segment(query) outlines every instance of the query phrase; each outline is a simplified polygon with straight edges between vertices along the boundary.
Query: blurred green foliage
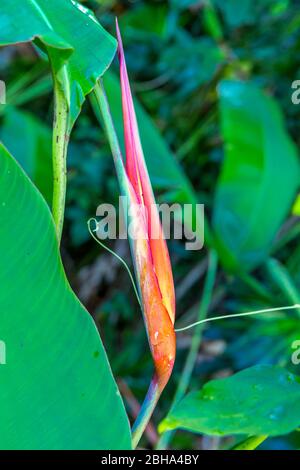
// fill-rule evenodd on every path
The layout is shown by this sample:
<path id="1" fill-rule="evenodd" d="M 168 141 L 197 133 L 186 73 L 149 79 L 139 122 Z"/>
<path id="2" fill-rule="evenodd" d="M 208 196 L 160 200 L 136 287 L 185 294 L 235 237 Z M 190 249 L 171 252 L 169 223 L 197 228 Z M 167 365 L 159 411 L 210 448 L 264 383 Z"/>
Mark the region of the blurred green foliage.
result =
<path id="1" fill-rule="evenodd" d="M 300 5 L 293 0 L 236 0 L 104 1 L 92 0 L 81 3 L 91 8 L 107 30 L 114 35 L 114 17 L 119 16 L 130 79 L 135 93 L 142 140 L 156 194 L 161 201 L 205 203 L 207 244 L 199 253 L 185 251 L 183 243 L 173 240 L 169 244 L 177 292 L 177 321 L 181 326 L 195 321 L 202 293 L 208 247 L 217 246 L 221 262 L 209 314 L 223 314 L 295 303 L 300 287 L 300 218 L 292 214 L 291 209 L 299 187 L 299 134 L 300 107 L 291 103 L 291 83 L 300 77 Z M 119 192 L 108 145 L 90 102 L 86 102 L 72 133 L 68 156 L 68 180 L 66 220 L 62 249 L 65 265 L 72 285 L 97 322 L 115 375 L 119 380 L 129 416 L 134 417 L 136 404 L 131 393 L 141 402 L 148 386 L 152 366 L 142 319 L 127 276 L 122 267 L 90 239 L 86 226 L 87 219 L 95 214 L 96 207 L 103 202 L 116 203 Z M 45 146 L 52 124 L 53 101 L 49 70 L 31 46 L 6 47 L 0 50 L 0 77 L 7 83 L 8 105 L 1 108 L 1 137 L 49 201 L 49 147 Z M 243 368 L 261 364 L 281 364 L 299 375 L 299 366 L 291 364 L 292 342 L 300 337 L 298 311 L 217 322 L 205 327 L 190 388 L 197 391 L 208 379 L 229 375 Z M 173 376 L 159 404 L 154 420 L 157 424 L 169 409 L 191 341 L 193 330 L 178 334 L 178 352 Z M 218 448 L 234 445 L 234 440 L 210 439 L 177 431 L 171 443 L 172 448 Z M 104 78 L 118 133 L 122 132 L 116 63 Z M 261 447 L 287 449 L 300 447 L 299 432 L 285 437 L 267 440 Z M 129 262 L 130 257 L 126 241 L 108 243 Z M 226 86 L 233 89 L 233 96 L 240 99 L 238 109 L 230 109 L 225 96 Z M 232 183 L 229 197 L 223 181 Z M 147 433 L 143 445 L 153 445 Z M 227 216 L 236 223 L 226 228 Z M 44 158 L 42 168 L 36 160 L 37 156 Z M 277 258 L 280 264 L 275 266 L 270 256 Z"/>

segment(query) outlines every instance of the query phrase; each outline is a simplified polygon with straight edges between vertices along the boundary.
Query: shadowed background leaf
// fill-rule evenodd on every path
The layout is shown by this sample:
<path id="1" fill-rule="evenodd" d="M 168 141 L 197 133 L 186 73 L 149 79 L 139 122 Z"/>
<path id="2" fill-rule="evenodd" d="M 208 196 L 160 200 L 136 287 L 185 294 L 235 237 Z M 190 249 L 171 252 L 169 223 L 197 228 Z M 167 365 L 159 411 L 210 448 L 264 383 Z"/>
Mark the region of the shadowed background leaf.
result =
<path id="1" fill-rule="evenodd" d="M 216 234 L 220 257 L 224 264 L 229 270 L 252 269 L 266 259 L 278 230 L 290 210 L 300 182 L 299 163 L 296 148 L 286 132 L 280 110 L 276 102 L 251 83 L 228 81 L 223 81 L 219 86 L 221 120 L 225 149 L 225 157 L 216 189 L 214 204 L 213 224 Z"/>

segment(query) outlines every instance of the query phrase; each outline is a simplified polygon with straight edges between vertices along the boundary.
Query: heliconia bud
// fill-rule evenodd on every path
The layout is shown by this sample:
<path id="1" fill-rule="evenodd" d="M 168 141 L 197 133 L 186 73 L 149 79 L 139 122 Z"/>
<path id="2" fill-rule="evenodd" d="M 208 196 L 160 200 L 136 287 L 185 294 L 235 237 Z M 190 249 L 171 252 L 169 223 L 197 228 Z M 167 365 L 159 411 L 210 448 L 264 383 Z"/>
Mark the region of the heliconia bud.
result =
<path id="1" fill-rule="evenodd" d="M 129 207 L 138 206 L 140 210 L 132 212 L 131 219 L 135 229 L 140 236 L 131 238 L 132 253 L 136 276 L 142 303 L 144 317 L 149 343 L 155 366 L 155 374 L 152 384 L 152 390 L 156 390 L 155 395 L 159 395 L 167 383 L 171 374 L 174 363 L 176 345 L 174 328 L 175 312 L 175 296 L 173 278 L 169 255 L 153 193 L 142 149 L 134 106 L 129 83 L 120 32 L 117 24 L 118 54 L 120 65 L 120 74 L 124 128 L 126 160 L 124 167 L 125 175 L 122 179 L 126 187 L 124 192 L 129 196 Z"/>

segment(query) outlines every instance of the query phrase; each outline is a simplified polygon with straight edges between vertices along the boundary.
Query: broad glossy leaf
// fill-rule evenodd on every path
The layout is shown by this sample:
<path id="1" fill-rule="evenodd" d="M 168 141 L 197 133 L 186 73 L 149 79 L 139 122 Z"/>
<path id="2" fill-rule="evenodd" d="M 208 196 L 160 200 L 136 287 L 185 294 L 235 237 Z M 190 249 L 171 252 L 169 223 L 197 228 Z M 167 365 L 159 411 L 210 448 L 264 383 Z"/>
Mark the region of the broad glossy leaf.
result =
<path id="1" fill-rule="evenodd" d="M 193 432 L 214 435 L 247 434 L 252 435 L 268 435 L 272 436 L 286 434 L 298 427 L 300 422 L 300 378 L 278 366 L 264 365 L 246 369 L 230 377 L 208 382 L 199 392 L 191 392 L 179 402 L 162 422 L 159 428 L 161 432 L 178 428 L 189 430 Z"/>
<path id="2" fill-rule="evenodd" d="M 17 160 L 40 191 L 48 203 L 50 204 L 52 197 L 52 155 L 51 151 L 52 145 L 52 134 L 50 129 L 40 120 L 31 113 L 6 105 L 3 121 L 0 131 L 0 137 L 8 150 Z"/>
<path id="3" fill-rule="evenodd" d="M 128 422 L 122 401 L 111 372 L 106 355 L 94 322 L 72 291 L 65 275 L 59 253 L 53 221 L 47 204 L 20 167 L 1 144 L 0 151 L 0 260 L 0 337 L 6 346 L 6 364 L 0 365 L 0 449 L 130 449 L 130 434 Z"/>
<path id="4" fill-rule="evenodd" d="M 273 239 L 288 213 L 299 185 L 299 163 L 296 149 L 285 129 L 281 113 L 274 99 L 266 95 L 259 89 L 250 83 L 235 81 L 223 81 L 219 87 L 221 120 L 225 149 L 224 162 L 217 185 L 214 205 L 213 222 L 220 255 L 224 265 L 230 270 L 245 269 L 252 269 L 265 259 L 269 252 Z"/>
<path id="5" fill-rule="evenodd" d="M 109 66 L 116 50 L 116 41 L 101 26 L 90 11 L 74 0 L 23 0 L 19 2 L 12 0 L 6 0 L 0 3 L 0 45 L 4 45 L 28 41 L 33 41 L 48 54 L 54 72 L 64 89 L 64 93 L 69 105 L 71 112 L 70 129 L 78 115 L 85 96 L 92 90 L 97 80 Z"/>

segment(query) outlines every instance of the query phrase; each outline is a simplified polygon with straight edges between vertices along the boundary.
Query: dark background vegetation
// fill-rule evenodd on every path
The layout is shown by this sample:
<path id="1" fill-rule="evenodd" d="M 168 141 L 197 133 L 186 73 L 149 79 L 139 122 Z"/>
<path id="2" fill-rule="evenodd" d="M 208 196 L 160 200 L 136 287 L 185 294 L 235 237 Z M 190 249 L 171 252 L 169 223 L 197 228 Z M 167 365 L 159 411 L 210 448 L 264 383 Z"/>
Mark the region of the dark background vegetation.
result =
<path id="1" fill-rule="evenodd" d="M 119 17 L 132 87 L 139 102 L 150 117 L 196 192 L 198 201 L 205 204 L 205 214 L 210 221 L 216 186 L 224 154 L 223 137 L 221 131 L 217 87 L 222 79 L 236 77 L 251 81 L 276 98 L 283 112 L 288 132 L 296 144 L 300 143 L 300 106 L 291 104 L 291 82 L 300 77 L 299 63 L 300 47 L 300 7 L 296 1 L 246 0 L 182 1 L 138 1 L 93 0 L 83 3 L 94 11 L 103 26 L 115 36 L 114 19 Z M 62 246 L 64 264 L 72 286 L 97 323 L 115 376 L 118 381 L 129 415 L 133 419 L 148 387 L 152 371 L 152 363 L 142 319 L 127 273 L 117 260 L 98 246 L 89 236 L 86 223 L 101 202 L 116 203 L 119 192 L 109 147 L 88 100 L 72 132 L 68 155 L 68 183 L 66 216 Z M 46 176 L 40 178 L 44 193 L 51 199 L 51 185 L 47 176 L 51 167 L 51 132 L 53 105 L 51 82 L 47 66 L 30 45 L 1 49 L 0 71 L 7 84 L 9 108 L 1 117 L 1 137 L 11 152 L 31 170 Z M 290 360 L 292 340 L 300 336 L 297 314 L 213 322 L 204 329 L 190 389 L 197 389 L 209 379 L 227 376 L 246 367 L 262 363 L 282 364 L 297 373 Z M 300 247 L 298 243 L 299 219 L 290 212 L 277 236 L 272 253 L 279 261 L 285 277 L 282 288 L 267 259 L 247 275 L 232 274 L 220 265 L 209 314 L 224 314 L 297 302 L 300 288 Z M 169 244 L 177 295 L 177 323 L 182 326 L 195 321 L 202 293 L 208 254 L 206 246 L 199 252 L 186 252 L 182 242 L 172 240 Z M 193 330 L 178 334 L 178 352 L 173 376 L 161 399 L 153 420 L 156 425 L 169 409 L 191 341 Z M 176 432 L 171 448 L 211 449 L 229 445 L 228 440 L 196 436 L 190 433 Z M 300 447 L 299 432 L 291 435 L 266 441 L 262 448 L 291 449 Z M 131 264 L 127 241 L 115 241 L 107 244 Z M 173 199 L 164 186 L 164 181 L 153 181 L 159 200 Z M 154 426 L 142 441 L 145 446 L 152 447 L 157 438 Z M 45 160 L 41 168 L 34 166 L 35 154 L 44 152 Z M 263 202 L 267 212 L 271 201 L 267 199 Z M 151 149 L 151 140 L 142 143 Z M 112 66 L 117 73 L 117 63 Z"/>

